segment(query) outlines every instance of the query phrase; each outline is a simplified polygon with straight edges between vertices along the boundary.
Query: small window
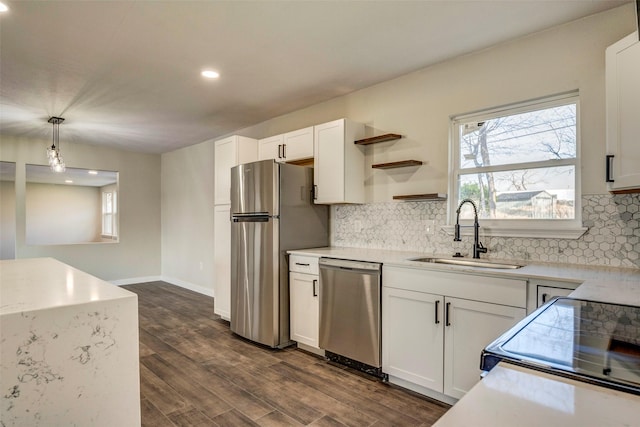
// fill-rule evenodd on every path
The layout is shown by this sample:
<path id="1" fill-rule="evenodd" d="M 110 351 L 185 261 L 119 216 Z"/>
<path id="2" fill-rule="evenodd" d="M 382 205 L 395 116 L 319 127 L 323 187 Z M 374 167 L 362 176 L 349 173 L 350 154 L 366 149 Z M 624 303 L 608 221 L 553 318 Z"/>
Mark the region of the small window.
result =
<path id="1" fill-rule="evenodd" d="M 107 191 L 102 193 L 102 236 L 104 237 L 117 238 L 118 234 L 117 225 L 117 195 L 116 191 Z"/>
<path id="2" fill-rule="evenodd" d="M 579 106 L 578 97 L 575 93 L 452 118 L 452 149 L 450 215 L 451 224 L 455 223 L 457 208 L 461 200 L 472 199 L 476 204 L 481 225 L 491 231 L 487 234 L 500 235 L 541 236 L 552 229 L 573 230 L 576 239 L 583 231 L 581 227 L 579 164 Z M 460 211 L 460 220 L 473 220 L 473 210 L 469 204 Z M 500 233 L 500 229 L 509 229 L 508 233 Z"/>

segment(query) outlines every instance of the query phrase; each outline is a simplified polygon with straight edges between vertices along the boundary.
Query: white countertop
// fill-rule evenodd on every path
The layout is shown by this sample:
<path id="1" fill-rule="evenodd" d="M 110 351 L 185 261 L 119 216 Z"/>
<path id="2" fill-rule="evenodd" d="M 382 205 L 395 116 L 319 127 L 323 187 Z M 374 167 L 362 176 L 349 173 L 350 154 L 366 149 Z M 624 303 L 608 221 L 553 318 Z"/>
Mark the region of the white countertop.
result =
<path id="1" fill-rule="evenodd" d="M 112 300 L 122 298 L 138 298 L 135 294 L 99 279 L 65 264 L 52 258 L 35 258 L 34 259 L 0 260 L 0 315 L 82 304 L 98 301 Z"/>
<path id="2" fill-rule="evenodd" d="M 640 422 L 640 396 L 613 390 L 504 363 L 500 363 L 462 399 L 456 403 L 433 427 L 487 426 L 522 427 L 557 426 L 571 427 L 638 426 Z"/>
<path id="3" fill-rule="evenodd" d="M 139 354 L 137 295 L 101 280 L 51 258 L 0 260 L 0 361 L 0 411 L 0 424 L 8 426 L 140 426 L 140 409 Z"/>
<path id="4" fill-rule="evenodd" d="M 420 257 L 434 257 L 450 258 L 450 255 L 442 255 L 425 253 L 356 248 L 336 247 L 311 248 L 310 249 L 292 250 L 288 253 L 302 255 L 324 257 L 349 259 L 372 262 L 378 262 L 388 265 L 392 265 L 443 271 L 449 271 L 479 275 L 569 282 L 581 284 L 571 295 L 572 297 L 640 306 L 640 269 L 545 263 L 508 260 L 504 262 L 523 264 L 523 268 L 515 269 L 493 269 L 411 261 L 410 259 Z M 500 262 L 501 260 L 486 259 L 489 261 Z"/>

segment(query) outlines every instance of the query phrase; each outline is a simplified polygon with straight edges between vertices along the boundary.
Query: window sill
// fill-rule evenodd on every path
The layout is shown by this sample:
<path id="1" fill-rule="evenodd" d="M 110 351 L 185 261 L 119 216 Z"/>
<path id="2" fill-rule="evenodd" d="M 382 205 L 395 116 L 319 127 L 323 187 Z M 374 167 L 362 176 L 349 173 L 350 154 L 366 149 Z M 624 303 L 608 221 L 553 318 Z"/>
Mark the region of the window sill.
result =
<path id="1" fill-rule="evenodd" d="M 543 228 L 524 228 L 506 227 L 494 228 L 481 226 L 479 234 L 483 237 L 505 237 L 544 238 L 565 239 L 574 240 L 580 238 L 588 229 L 588 227 L 583 227 Z M 469 236 L 473 235 L 473 227 L 463 227 L 460 234 L 464 236 Z M 454 225 L 441 226 L 441 229 L 451 236 L 454 235 Z"/>

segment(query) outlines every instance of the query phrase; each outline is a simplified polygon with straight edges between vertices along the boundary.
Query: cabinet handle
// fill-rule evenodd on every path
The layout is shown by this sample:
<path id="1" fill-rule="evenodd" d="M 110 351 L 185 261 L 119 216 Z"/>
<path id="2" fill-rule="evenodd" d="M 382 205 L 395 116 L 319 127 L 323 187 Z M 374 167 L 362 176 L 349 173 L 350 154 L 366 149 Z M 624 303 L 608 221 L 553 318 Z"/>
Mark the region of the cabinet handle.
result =
<path id="1" fill-rule="evenodd" d="M 446 303 L 445 308 L 445 324 L 446 326 L 450 326 L 451 325 L 449 317 L 449 311 L 451 303 Z"/>
<path id="2" fill-rule="evenodd" d="M 616 156 L 612 155 L 606 155 L 606 182 L 608 183 L 612 183 L 616 181 L 612 178 L 612 159 Z"/>
<path id="3" fill-rule="evenodd" d="M 317 289 L 316 291 L 316 286 L 318 282 L 318 280 L 317 279 L 313 279 L 313 296 L 316 297 L 318 296 Z"/>
<path id="4" fill-rule="evenodd" d="M 439 324 L 440 322 L 438 317 L 439 305 L 440 301 L 438 300 L 436 300 L 435 303 L 435 324 Z"/>
<path id="5" fill-rule="evenodd" d="M 282 158 L 281 154 L 282 148 L 282 144 L 279 144 L 278 147 L 278 159 L 281 159 Z"/>
<path id="6" fill-rule="evenodd" d="M 542 302 L 543 304 L 546 303 L 548 295 L 547 293 L 543 293 L 542 296 Z"/>
<path id="7" fill-rule="evenodd" d="M 297 262 L 294 264 L 301 266 L 308 266 L 311 264 L 307 263 L 301 263 Z"/>
<path id="8" fill-rule="evenodd" d="M 286 144 L 282 144 L 282 158 L 286 159 Z"/>
<path id="9" fill-rule="evenodd" d="M 313 185 L 313 200 L 317 200 L 318 196 L 318 187 L 317 185 Z"/>

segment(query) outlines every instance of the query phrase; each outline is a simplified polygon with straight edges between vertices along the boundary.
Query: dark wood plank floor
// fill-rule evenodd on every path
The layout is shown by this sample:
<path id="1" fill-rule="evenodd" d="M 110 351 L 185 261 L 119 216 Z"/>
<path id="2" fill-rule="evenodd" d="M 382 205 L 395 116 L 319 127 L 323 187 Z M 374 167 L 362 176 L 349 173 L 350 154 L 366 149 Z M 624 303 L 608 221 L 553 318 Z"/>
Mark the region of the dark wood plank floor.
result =
<path id="1" fill-rule="evenodd" d="M 213 299 L 163 282 L 154 282 L 124 286 L 139 295 L 141 402 L 143 426 L 297 426 L 302 425 L 325 426 L 430 426 L 448 409 L 448 405 L 426 399 L 404 390 L 329 363 L 318 357 L 297 349 L 273 350 L 255 345 L 232 334 L 227 323 L 213 314 Z"/>

